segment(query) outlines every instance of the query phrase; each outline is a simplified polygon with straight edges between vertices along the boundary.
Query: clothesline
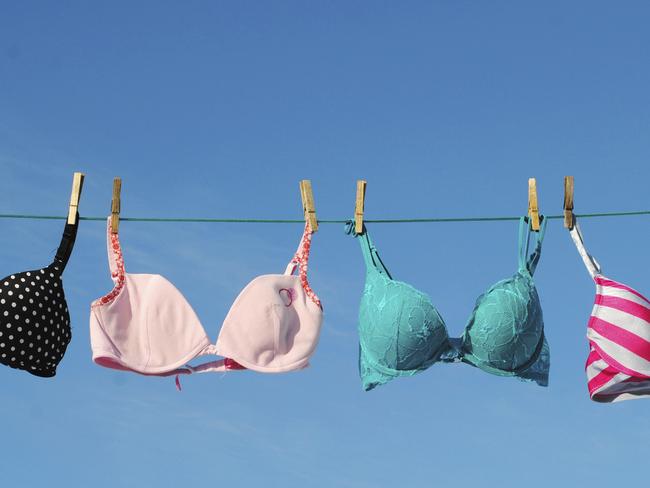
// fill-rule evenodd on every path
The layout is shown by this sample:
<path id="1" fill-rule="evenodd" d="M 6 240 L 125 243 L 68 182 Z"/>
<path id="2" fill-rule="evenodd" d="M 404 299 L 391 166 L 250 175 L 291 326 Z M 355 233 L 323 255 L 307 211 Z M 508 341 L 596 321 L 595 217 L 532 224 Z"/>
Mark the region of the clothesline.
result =
<path id="1" fill-rule="evenodd" d="M 90 335 L 93 361 L 100 366 L 152 376 L 176 376 L 176 385 L 180 390 L 180 375 L 249 369 L 270 374 L 304 369 L 316 348 L 323 319 L 323 306 L 308 281 L 307 272 L 313 225 L 305 225 L 300 243 L 284 274 L 260 275 L 243 288 L 227 314 L 215 344 L 211 343 L 192 307 L 174 285 L 161 275 L 126 273 L 118 235 L 112 224 L 107 229 L 108 264 L 114 285 L 108 293 L 91 302 Z M 435 362 L 466 363 L 498 376 L 514 376 L 547 387 L 550 355 L 544 329 L 541 305 L 533 280 L 548 219 L 564 220 L 566 215 L 550 215 L 541 220 L 538 233 L 523 220 L 519 225 L 518 268 L 515 274 L 494 284 L 478 298 L 470 320 L 460 339 L 449 337 L 443 320 L 425 293 L 392 279 L 367 233 L 353 233 L 360 240 L 366 268 L 366 282 L 360 307 L 358 328 L 361 344 L 372 339 L 372 348 L 359 347 L 359 371 L 365 391 L 398 377 L 422 371 Z M 77 216 L 78 200 L 70 205 L 69 216 L 14 214 L 0 214 L 0 218 L 68 220 L 54 261 L 44 268 L 11 274 L 0 281 L 0 363 L 42 377 L 52 377 L 71 340 L 70 315 L 63 290 L 62 274 L 75 243 L 80 218 L 70 222 L 70 215 Z M 650 316 L 650 300 L 623 283 L 604 277 L 596 260 L 586 251 L 578 223 L 572 219 L 571 237 L 597 287 L 595 304 L 588 322 L 589 353 L 586 370 L 590 395 L 594 401 L 609 402 L 650 396 L 650 377 L 647 366 L 650 356 Z M 175 222 L 303 223 L 303 219 L 231 219 L 130 217 L 124 221 Z M 511 221 L 522 218 L 514 216 L 365 220 L 376 223 Z M 650 210 L 581 214 L 578 218 L 650 215 Z M 196 365 L 186 363 L 210 355 L 223 357 Z M 406 350 L 414 367 L 404 370 L 402 352 Z M 120 206 L 113 200 L 111 219 L 119 214 Z M 531 225 L 538 207 L 529 203 Z M 421 314 L 403 314 L 416 304 Z M 321 220 L 321 224 L 351 222 L 344 220 Z M 304 204 L 306 219 L 316 215 Z M 148 317 L 163 326 L 148 327 Z M 105 217 L 82 217 L 86 220 L 104 221 Z M 533 249 L 528 248 L 534 232 Z"/>
<path id="2" fill-rule="evenodd" d="M 120 217 L 120 221 L 143 222 L 181 222 L 204 223 L 255 223 L 278 224 L 297 224 L 304 223 L 304 219 L 249 219 L 227 218 L 168 218 L 146 217 Z M 488 217 L 450 217 L 428 218 L 384 219 L 364 219 L 365 223 L 383 224 L 396 223 L 425 223 L 448 222 L 475 222 L 498 221 L 518 221 L 521 216 L 498 216 Z M 650 210 L 641 210 L 643 211 L 610 212 L 575 214 L 579 218 L 615 217 L 626 216 L 650 215 Z M 22 214 L 0 214 L 0 218 L 7 219 L 54 220 L 65 220 L 67 216 L 38 215 Z M 350 219 L 324 220 L 318 219 L 318 224 L 344 224 Z M 85 217 L 80 215 L 80 220 L 95 221 L 105 221 L 107 216 L 98 217 L 94 216 Z M 546 215 L 545 218 L 552 220 L 565 218 L 561 213 L 557 215 Z"/>

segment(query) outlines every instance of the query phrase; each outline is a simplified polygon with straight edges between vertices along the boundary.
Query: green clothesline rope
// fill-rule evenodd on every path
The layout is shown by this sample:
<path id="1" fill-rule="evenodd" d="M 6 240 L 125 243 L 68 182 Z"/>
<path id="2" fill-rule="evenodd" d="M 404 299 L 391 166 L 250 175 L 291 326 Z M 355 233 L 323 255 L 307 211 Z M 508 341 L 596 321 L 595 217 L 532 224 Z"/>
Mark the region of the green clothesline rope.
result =
<path id="1" fill-rule="evenodd" d="M 207 223 L 259 223 L 282 224 L 295 224 L 304 223 L 304 219 L 237 219 L 215 218 L 166 218 L 144 217 L 120 217 L 120 221 L 141 222 L 184 222 Z M 380 224 L 391 223 L 421 223 L 444 222 L 474 222 L 497 221 L 518 221 L 521 216 L 502 216 L 500 217 L 467 217 L 433 218 L 391 219 L 364 219 L 364 222 Z M 650 215 L 650 210 L 643 211 L 590 213 L 574 215 L 579 218 L 606 217 Z M 0 214 L 0 218 L 13 219 L 54 220 L 66 220 L 67 216 L 34 215 L 24 214 Z M 344 224 L 350 220 L 324 220 L 318 219 L 318 224 Z M 96 221 L 106 221 L 106 217 L 83 217 L 79 220 Z M 546 215 L 545 218 L 552 219 L 563 219 L 564 215 Z"/>

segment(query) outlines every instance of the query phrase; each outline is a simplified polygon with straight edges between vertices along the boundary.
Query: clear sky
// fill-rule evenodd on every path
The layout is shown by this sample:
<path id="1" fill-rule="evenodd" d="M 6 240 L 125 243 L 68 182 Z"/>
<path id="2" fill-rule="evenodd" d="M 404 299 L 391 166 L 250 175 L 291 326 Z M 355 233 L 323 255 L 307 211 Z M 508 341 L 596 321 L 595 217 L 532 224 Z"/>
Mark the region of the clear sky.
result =
<path id="1" fill-rule="evenodd" d="M 123 177 L 123 216 L 301 218 L 298 180 L 312 179 L 318 216 L 326 220 L 352 216 L 357 178 L 368 180 L 367 218 L 518 215 L 526 212 L 527 177 L 537 176 L 541 212 L 556 214 L 562 211 L 563 175 L 575 175 L 577 212 L 649 209 L 650 39 L 647 2 L 300 2 L 143 1 L 137 2 L 0 2 L 0 213 L 65 214 L 74 170 L 87 173 L 80 213 L 99 217 L 109 212 L 113 176 Z M 239 373 L 185 377 L 181 394 L 172 381 L 103 369 L 91 363 L 88 330 L 89 302 L 110 290 L 102 222 L 83 222 L 64 281 L 73 324 L 73 339 L 54 379 L 43 379 L 0 367 L 0 482 L 3 486 L 184 487 L 194 486 L 267 487 L 594 486 L 641 482 L 647 477 L 650 399 L 603 406 L 588 400 L 584 368 L 587 351 L 585 332 L 595 289 L 561 221 L 551 221 L 536 277 L 552 356 L 549 388 L 490 375 L 463 364 L 438 365 L 365 394 L 358 379 L 356 321 L 365 272 L 358 243 L 344 234 L 342 225 L 323 225 L 312 241 L 311 282 L 324 303 L 325 319 L 319 347 L 308 370 L 282 375 Z M 127 271 L 160 273 L 172 280 L 191 302 L 213 341 L 237 292 L 258 274 L 282 272 L 300 237 L 301 225 L 122 223 L 121 228 Z M 369 229 L 393 275 L 427 292 L 444 316 L 452 336 L 460 335 L 479 293 L 516 270 L 516 222 L 373 225 Z M 650 294 L 647 253 L 650 229 L 647 216 L 582 220 L 586 242 L 608 275 Z M 49 264 L 59 243 L 63 222 L 2 220 L 1 275 Z"/>

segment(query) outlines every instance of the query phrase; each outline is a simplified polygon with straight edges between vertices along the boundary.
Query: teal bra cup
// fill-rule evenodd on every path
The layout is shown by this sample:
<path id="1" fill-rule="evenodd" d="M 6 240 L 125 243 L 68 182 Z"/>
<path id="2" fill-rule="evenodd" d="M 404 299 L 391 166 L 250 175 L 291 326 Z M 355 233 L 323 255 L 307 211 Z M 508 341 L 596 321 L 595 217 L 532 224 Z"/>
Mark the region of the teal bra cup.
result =
<path id="1" fill-rule="evenodd" d="M 361 234 L 356 234 L 350 222 L 345 229 L 359 240 L 366 265 L 366 278 L 359 314 L 359 368 L 364 390 L 370 390 L 399 376 L 410 376 L 420 372 L 437 362 L 463 362 L 499 376 L 513 376 L 547 386 L 550 361 L 549 347 L 545 339 L 541 305 L 533 279 L 533 275 L 540 257 L 547 221 L 543 216 L 539 232 L 530 232 L 528 217 L 522 217 L 519 224 L 518 269 L 512 276 L 496 283 L 477 299 L 474 309 L 460 338 L 450 338 L 444 320 L 427 295 L 408 284 L 394 279 L 382 261 L 365 228 Z M 534 248 L 530 254 L 530 235 L 534 234 Z"/>

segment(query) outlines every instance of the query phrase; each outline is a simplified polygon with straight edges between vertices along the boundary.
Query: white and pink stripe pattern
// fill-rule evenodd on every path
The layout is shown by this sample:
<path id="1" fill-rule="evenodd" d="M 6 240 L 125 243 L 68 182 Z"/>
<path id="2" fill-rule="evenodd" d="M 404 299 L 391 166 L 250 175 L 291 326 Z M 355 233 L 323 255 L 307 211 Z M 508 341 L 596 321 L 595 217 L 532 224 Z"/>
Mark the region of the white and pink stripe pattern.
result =
<path id="1" fill-rule="evenodd" d="M 595 303 L 588 325 L 587 337 L 590 344 L 590 352 L 586 365 L 589 392 L 593 401 L 610 402 L 650 396 L 650 301 L 634 289 L 596 273 L 594 278 L 597 288 Z"/>
<path id="2" fill-rule="evenodd" d="M 585 249 L 582 235 L 578 224 L 574 219 L 574 225 L 570 232 L 572 238 L 585 265 L 596 284 L 596 299 L 588 325 L 587 337 L 590 345 L 590 352 L 586 364 L 586 372 L 588 380 L 588 389 L 592 400 L 600 402 L 613 402 L 650 396 L 650 301 L 634 289 L 606 277 L 602 274 L 600 265 Z"/>

